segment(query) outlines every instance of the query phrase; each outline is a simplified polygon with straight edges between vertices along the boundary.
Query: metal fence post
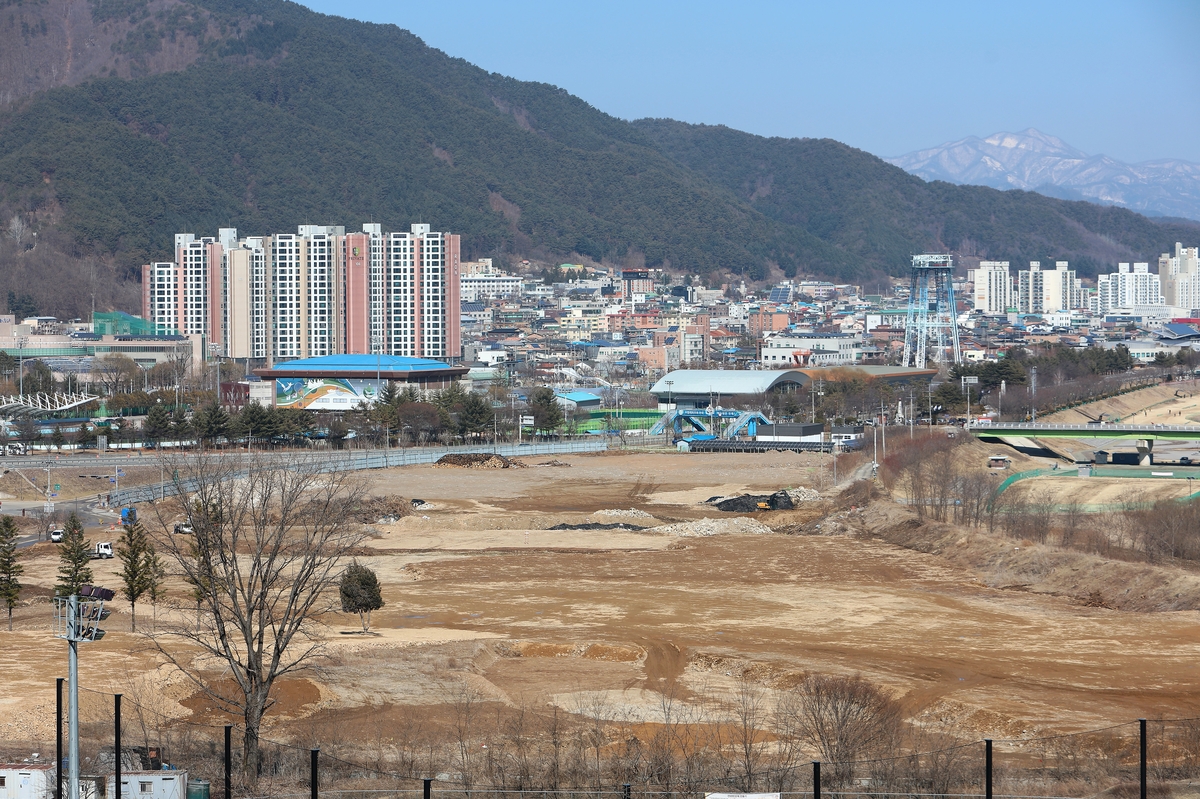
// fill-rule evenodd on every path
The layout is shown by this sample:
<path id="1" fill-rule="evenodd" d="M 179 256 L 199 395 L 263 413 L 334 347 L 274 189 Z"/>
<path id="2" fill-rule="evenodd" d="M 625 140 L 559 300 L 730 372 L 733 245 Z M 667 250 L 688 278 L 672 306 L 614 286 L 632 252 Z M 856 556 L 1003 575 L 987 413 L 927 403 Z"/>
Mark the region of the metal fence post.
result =
<path id="1" fill-rule="evenodd" d="M 224 777 L 225 799 L 232 799 L 232 762 L 231 751 L 232 753 L 231 741 L 232 725 L 227 724 L 224 728 Z"/>
<path id="2" fill-rule="evenodd" d="M 423 799 L 431 799 L 431 787 L 433 782 L 432 778 L 423 778 Z"/>
<path id="3" fill-rule="evenodd" d="M 820 761 L 813 761 L 813 799 L 820 799 L 821 793 L 821 788 Z"/>
<path id="4" fill-rule="evenodd" d="M 631 799 L 631 784 L 625 782 L 622 786 L 622 791 L 623 799 Z"/>
<path id="5" fill-rule="evenodd" d="M 992 739 L 985 739 L 985 799 L 993 799 L 993 743 Z"/>
<path id="6" fill-rule="evenodd" d="M 56 678 L 56 755 L 55 768 L 56 780 L 55 799 L 62 799 L 62 774 L 63 748 L 62 723 L 63 707 L 63 688 L 64 678 Z"/>
<path id="7" fill-rule="evenodd" d="M 318 764 L 319 748 L 314 748 L 310 750 L 310 795 L 311 799 L 318 799 L 319 768 Z"/>
<path id="8" fill-rule="evenodd" d="M 122 694 L 116 693 L 114 697 L 114 789 L 115 799 L 121 799 L 122 794 L 121 787 L 121 762 L 122 758 L 121 733 L 121 706 Z"/>
<path id="9" fill-rule="evenodd" d="M 1147 719 L 1139 719 L 1140 743 L 1140 772 L 1139 776 L 1140 790 L 1140 799 L 1147 799 Z"/>

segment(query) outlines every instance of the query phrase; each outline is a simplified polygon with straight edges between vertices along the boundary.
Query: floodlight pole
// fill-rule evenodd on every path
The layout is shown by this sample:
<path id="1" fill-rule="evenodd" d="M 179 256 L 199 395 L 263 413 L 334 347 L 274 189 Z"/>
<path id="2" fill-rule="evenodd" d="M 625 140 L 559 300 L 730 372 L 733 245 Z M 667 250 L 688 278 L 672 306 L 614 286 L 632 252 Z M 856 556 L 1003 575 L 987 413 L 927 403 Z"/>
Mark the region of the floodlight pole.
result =
<path id="1" fill-rule="evenodd" d="M 77 595 L 72 593 L 67 602 L 67 624 L 69 653 L 68 696 L 68 799 L 79 799 L 79 714 L 78 691 L 78 659 L 76 633 L 79 627 L 78 612 L 79 608 Z"/>

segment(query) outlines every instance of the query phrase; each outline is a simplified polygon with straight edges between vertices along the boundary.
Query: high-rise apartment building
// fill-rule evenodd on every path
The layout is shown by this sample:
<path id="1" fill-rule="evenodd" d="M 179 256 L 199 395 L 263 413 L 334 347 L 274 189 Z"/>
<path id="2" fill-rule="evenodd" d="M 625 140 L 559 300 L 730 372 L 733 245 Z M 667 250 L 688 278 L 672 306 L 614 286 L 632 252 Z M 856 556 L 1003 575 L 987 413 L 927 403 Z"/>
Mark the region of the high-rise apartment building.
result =
<path id="1" fill-rule="evenodd" d="M 974 271 L 974 309 L 987 314 L 1005 314 L 1013 304 L 1012 279 L 1010 273 L 1010 265 L 1008 261 L 981 261 L 978 268 Z"/>
<path id="2" fill-rule="evenodd" d="M 1131 265 L 1127 263 L 1119 263 L 1118 272 L 1099 276 L 1094 311 L 1100 315 L 1115 309 L 1135 310 L 1152 306 L 1164 306 L 1164 300 L 1161 289 L 1160 276 L 1148 271 L 1148 263 L 1141 262 Z"/>
<path id="3" fill-rule="evenodd" d="M 1082 285 L 1075 272 L 1069 268 L 1069 262 L 1057 260 L 1055 270 L 1043 270 L 1039 261 L 1031 261 L 1029 270 L 1022 270 L 1018 273 L 1017 288 L 1017 310 L 1022 313 L 1040 314 L 1067 311 L 1080 307 L 1082 300 Z"/>
<path id="4" fill-rule="evenodd" d="M 209 344 L 227 357 L 281 361 L 342 353 L 455 359 L 460 357 L 459 236 L 431 231 L 429 224 L 412 225 L 410 231 L 385 233 L 378 224 L 366 224 L 361 232 L 347 234 L 342 226 L 303 225 L 293 234 L 238 238 L 236 229 L 221 229 L 216 240 L 181 234 L 176 237 L 177 262 L 143 266 L 143 313 L 161 331 L 204 336 Z"/>
<path id="5" fill-rule="evenodd" d="M 1200 308 L 1200 247 L 1185 248 L 1177 241 L 1174 256 L 1164 252 L 1159 258 L 1158 269 L 1164 300 L 1166 305 L 1189 310 L 1189 313 Z"/>

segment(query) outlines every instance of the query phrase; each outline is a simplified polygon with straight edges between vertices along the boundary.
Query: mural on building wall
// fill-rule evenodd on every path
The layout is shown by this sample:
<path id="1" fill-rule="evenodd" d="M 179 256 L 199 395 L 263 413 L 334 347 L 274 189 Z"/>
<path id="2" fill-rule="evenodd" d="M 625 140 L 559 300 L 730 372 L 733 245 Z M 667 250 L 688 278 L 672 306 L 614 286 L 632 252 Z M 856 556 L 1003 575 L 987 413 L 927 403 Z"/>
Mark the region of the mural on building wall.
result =
<path id="1" fill-rule="evenodd" d="M 362 403 L 371 404 L 375 402 L 379 389 L 379 382 L 374 380 L 359 380 L 335 378 L 314 379 L 298 378 L 276 378 L 276 406 L 282 408 L 299 408 L 313 410 L 350 410 Z"/>

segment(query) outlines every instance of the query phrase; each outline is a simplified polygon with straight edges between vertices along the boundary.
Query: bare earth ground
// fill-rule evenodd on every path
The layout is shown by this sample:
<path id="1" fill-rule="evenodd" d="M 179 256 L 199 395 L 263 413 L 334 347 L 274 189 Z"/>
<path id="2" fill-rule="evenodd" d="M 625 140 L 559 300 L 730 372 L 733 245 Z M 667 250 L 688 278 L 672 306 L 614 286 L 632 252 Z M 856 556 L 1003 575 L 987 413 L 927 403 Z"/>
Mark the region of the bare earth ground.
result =
<path id="1" fill-rule="evenodd" d="M 443 705 L 455 686 L 465 682 L 496 701 L 579 708 L 597 690 L 631 714 L 651 716 L 661 678 L 672 677 L 693 694 L 726 695 L 744 668 L 765 684 L 786 685 L 805 670 L 865 674 L 918 703 L 960 708 L 964 721 L 981 735 L 1008 737 L 1039 731 L 1088 729 L 1145 716 L 1200 715 L 1195 663 L 1200 652 L 1200 612 L 1137 613 L 1082 606 L 1073 599 L 1001 588 L 944 556 L 861 538 L 732 533 L 699 538 L 629 530 L 549 531 L 554 523 L 592 521 L 649 525 L 728 516 L 701 502 L 711 496 L 827 483 L 828 457 L 787 453 L 701 455 L 666 452 L 561 457 L 570 468 L 469 470 L 411 467 L 372 474 L 374 493 L 422 498 L 434 507 L 378 529 L 362 560 L 379 573 L 387 606 L 373 616 L 374 637 L 338 635 L 357 627 L 357 618 L 334 616 L 322 671 L 283 685 L 274 723 L 306 717 L 350 723 L 370 708 L 427 708 Z M 0 739 L 51 737 L 54 677 L 65 672 L 65 645 L 50 636 L 48 596 L 58 562 L 53 545 L 40 544 L 26 558 L 27 602 L 16 610 L 14 633 L 0 632 Z M 158 662 L 145 638 L 128 633 L 128 604 L 117 600 L 105 640 L 82 647 L 84 686 L 118 692 L 169 715 L 215 721 L 219 714 Z M 776 526 L 812 522 L 828 510 L 827 502 L 753 517 Z M 118 561 L 94 562 L 97 583 L 117 584 Z M 151 609 L 139 606 L 139 629 L 151 627 Z M 597 515 L 596 511 L 634 508 L 642 515 Z M 169 591 L 182 598 L 185 587 L 172 583 Z"/>

